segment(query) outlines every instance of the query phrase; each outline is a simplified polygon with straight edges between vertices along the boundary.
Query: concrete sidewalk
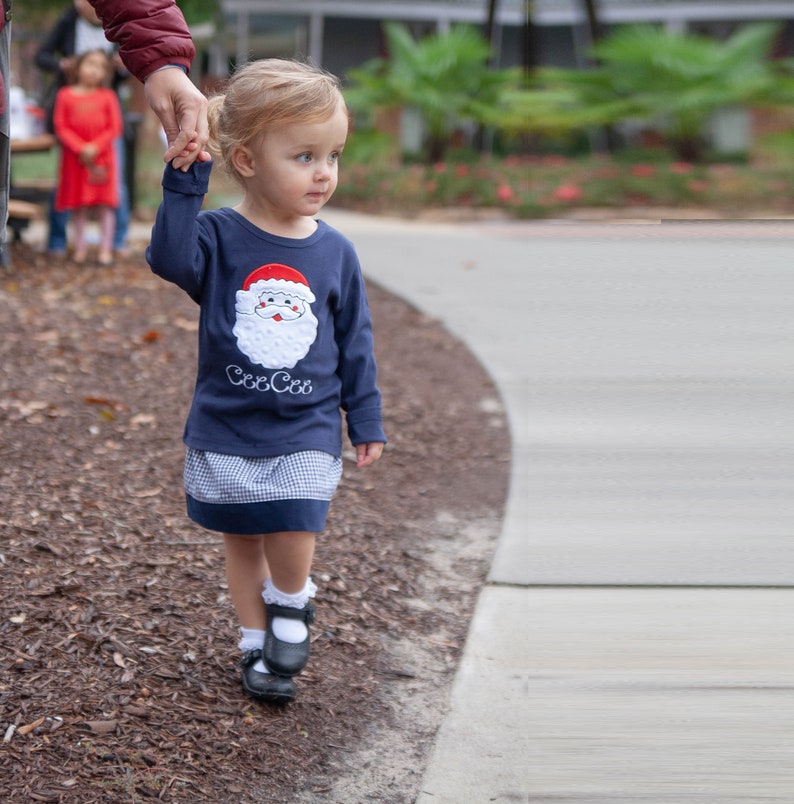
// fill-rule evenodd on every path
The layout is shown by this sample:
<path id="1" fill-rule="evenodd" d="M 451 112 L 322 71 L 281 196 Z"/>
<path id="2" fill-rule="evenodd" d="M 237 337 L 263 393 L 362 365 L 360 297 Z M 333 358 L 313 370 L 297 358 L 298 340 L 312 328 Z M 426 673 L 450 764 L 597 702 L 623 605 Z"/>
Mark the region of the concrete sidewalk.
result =
<path id="1" fill-rule="evenodd" d="M 504 399 L 511 427 L 513 463 L 507 512 L 488 580 L 480 596 L 451 696 L 423 781 L 417 802 L 653 802 L 659 804 L 794 801 L 794 638 L 794 539 L 794 419 L 794 272 L 790 270 L 794 223 L 645 225 L 500 224 L 428 225 L 330 212 L 325 217 L 355 241 L 368 276 L 444 324 L 467 344 L 493 377 Z"/>
<path id="2" fill-rule="evenodd" d="M 507 512 L 487 586 L 481 593 L 452 694 L 451 708 L 437 739 L 418 801 L 436 802 L 523 801 L 528 798 L 530 737 L 528 685 L 531 667 L 528 622 L 529 547 L 526 486 L 528 451 L 525 396 L 528 385 L 528 320 L 522 307 L 529 290 L 516 283 L 527 263 L 527 227 L 518 226 L 495 238 L 457 226 L 424 226 L 329 211 L 324 217 L 355 241 L 367 276 L 446 325 L 449 330 L 464 341 L 495 380 L 506 407 L 511 431 L 513 458 Z"/>

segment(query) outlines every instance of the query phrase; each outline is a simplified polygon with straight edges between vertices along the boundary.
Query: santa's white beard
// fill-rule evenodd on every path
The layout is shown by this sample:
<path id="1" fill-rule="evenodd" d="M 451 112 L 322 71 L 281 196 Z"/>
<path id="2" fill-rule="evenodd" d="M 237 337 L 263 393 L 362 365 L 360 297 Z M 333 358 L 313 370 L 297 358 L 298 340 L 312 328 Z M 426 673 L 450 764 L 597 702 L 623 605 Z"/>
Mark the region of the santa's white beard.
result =
<path id="1" fill-rule="evenodd" d="M 308 352 L 316 337 L 318 321 L 308 306 L 305 313 L 298 319 L 276 321 L 272 319 L 265 319 L 253 313 L 249 314 L 238 312 L 233 332 L 237 340 L 238 347 L 252 362 L 271 369 L 284 368 L 293 368 Z"/>

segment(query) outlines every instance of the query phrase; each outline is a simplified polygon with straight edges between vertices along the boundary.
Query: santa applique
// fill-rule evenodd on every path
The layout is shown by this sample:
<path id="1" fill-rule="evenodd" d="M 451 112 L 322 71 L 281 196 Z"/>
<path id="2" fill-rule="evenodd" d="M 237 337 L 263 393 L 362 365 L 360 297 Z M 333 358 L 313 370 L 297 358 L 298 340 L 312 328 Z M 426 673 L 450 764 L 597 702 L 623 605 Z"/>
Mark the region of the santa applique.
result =
<path id="1" fill-rule="evenodd" d="M 238 347 L 252 362 L 270 369 L 292 368 L 305 357 L 316 338 L 318 320 L 309 306 L 316 300 L 306 279 L 299 271 L 283 264 L 267 264 L 257 268 L 248 275 L 241 289 L 236 292 L 236 321 L 233 331 Z"/>

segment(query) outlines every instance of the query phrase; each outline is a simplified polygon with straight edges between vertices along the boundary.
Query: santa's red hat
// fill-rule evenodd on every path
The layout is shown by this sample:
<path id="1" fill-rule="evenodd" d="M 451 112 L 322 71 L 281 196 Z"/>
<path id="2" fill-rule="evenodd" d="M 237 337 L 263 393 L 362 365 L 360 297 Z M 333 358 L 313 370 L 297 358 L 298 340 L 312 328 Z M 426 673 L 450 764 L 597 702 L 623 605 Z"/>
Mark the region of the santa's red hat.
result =
<path id="1" fill-rule="evenodd" d="M 273 263 L 258 267 L 247 276 L 243 284 L 243 291 L 249 291 L 255 284 L 258 290 L 268 289 L 294 295 L 303 300 L 313 302 L 315 298 L 304 275 L 295 269 L 285 265 Z"/>

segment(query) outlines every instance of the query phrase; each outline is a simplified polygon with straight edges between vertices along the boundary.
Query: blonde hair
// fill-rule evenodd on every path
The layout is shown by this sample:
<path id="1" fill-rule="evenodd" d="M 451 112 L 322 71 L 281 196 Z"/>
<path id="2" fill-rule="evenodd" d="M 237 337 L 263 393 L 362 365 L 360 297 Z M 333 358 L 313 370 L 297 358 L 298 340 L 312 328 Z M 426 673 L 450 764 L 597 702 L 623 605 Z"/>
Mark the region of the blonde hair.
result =
<path id="1" fill-rule="evenodd" d="M 238 147 L 255 145 L 267 128 L 288 123 L 314 123 L 329 119 L 340 106 L 345 109 L 339 81 L 336 77 L 313 66 L 297 61 L 278 59 L 265 59 L 248 63 L 232 76 L 223 92 L 209 99 L 208 112 L 210 137 L 208 148 L 218 164 L 234 179 L 241 180 L 232 163 L 232 155 Z"/>

